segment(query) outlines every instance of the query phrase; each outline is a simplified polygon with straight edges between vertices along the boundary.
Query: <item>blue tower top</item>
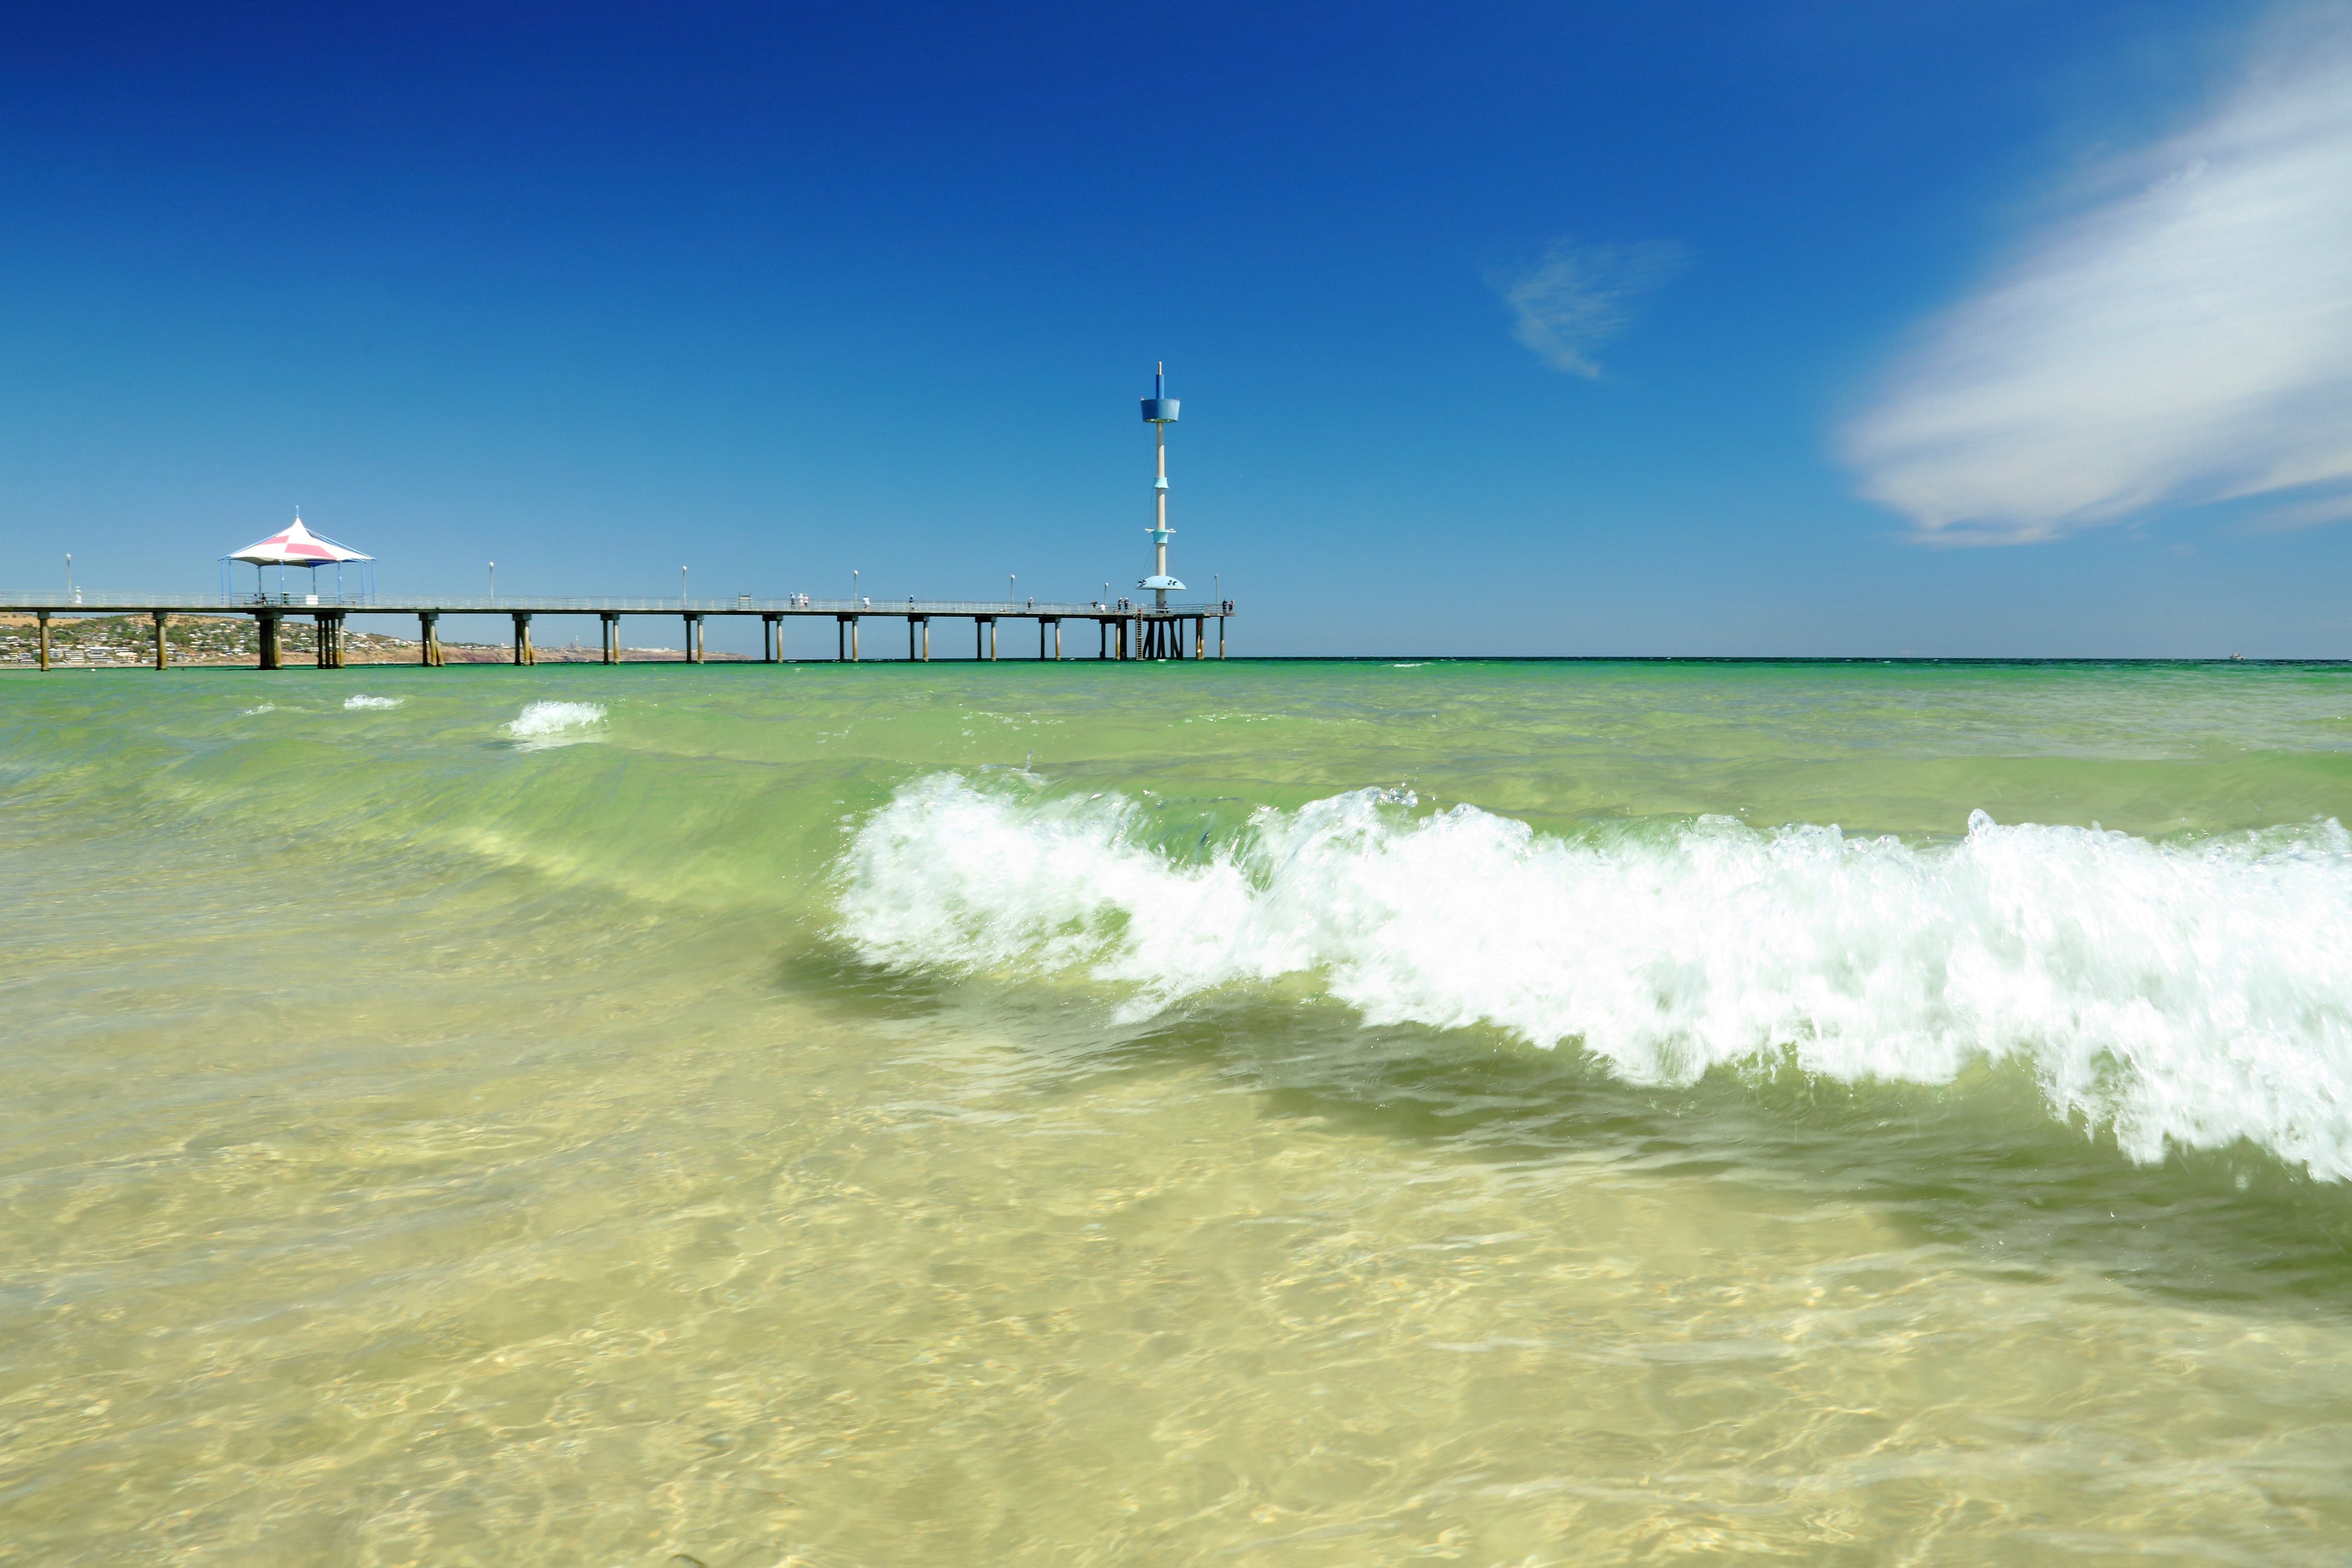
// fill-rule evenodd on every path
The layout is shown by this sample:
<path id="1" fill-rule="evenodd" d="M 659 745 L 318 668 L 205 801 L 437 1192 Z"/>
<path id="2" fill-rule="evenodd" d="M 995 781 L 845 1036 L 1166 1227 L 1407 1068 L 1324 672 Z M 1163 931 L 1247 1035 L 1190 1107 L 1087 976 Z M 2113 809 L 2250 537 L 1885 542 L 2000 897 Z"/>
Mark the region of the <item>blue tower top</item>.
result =
<path id="1" fill-rule="evenodd" d="M 1154 377 L 1154 392 L 1151 396 L 1141 400 L 1142 420 L 1160 425 L 1178 421 L 1181 400 L 1164 396 L 1164 363 Z"/>

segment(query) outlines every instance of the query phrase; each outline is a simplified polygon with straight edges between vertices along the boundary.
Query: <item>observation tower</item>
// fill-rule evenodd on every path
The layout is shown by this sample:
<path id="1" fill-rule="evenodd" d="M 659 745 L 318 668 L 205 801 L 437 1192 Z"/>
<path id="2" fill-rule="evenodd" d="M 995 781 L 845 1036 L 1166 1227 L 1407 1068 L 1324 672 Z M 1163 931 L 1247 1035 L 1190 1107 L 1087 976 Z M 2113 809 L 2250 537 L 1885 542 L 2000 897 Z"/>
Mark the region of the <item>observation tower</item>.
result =
<path id="1" fill-rule="evenodd" d="M 1155 591 L 1155 609 L 1167 610 L 1169 591 L 1182 591 L 1185 585 L 1168 573 L 1168 542 L 1172 533 L 1167 521 L 1168 486 L 1166 472 L 1166 427 L 1179 419 L 1180 400 L 1164 395 L 1164 362 L 1160 363 L 1156 372 L 1153 395 L 1141 400 L 1141 418 L 1155 426 L 1156 472 L 1154 489 L 1154 524 L 1149 531 L 1155 546 L 1154 574 L 1139 582 L 1138 587 Z"/>

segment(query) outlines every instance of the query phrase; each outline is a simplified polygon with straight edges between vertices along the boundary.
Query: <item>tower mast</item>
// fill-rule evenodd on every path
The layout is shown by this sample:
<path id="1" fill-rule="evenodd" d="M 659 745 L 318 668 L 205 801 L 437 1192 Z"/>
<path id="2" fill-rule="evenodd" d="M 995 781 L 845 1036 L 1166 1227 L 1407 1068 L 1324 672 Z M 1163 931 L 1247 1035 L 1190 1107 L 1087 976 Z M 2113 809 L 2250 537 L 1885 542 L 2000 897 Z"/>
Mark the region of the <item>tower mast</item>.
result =
<path id="1" fill-rule="evenodd" d="M 1168 574 L 1168 542 L 1173 531 L 1167 523 L 1168 485 L 1166 471 L 1166 426 L 1179 419 L 1180 400 L 1164 395 L 1164 362 L 1160 363 L 1156 373 L 1153 395 L 1141 400 L 1143 420 L 1155 426 L 1156 471 L 1154 489 L 1154 525 L 1148 531 L 1155 544 L 1155 573 L 1137 585 L 1155 592 L 1155 609 L 1166 610 L 1170 590 L 1182 591 L 1185 585 Z"/>

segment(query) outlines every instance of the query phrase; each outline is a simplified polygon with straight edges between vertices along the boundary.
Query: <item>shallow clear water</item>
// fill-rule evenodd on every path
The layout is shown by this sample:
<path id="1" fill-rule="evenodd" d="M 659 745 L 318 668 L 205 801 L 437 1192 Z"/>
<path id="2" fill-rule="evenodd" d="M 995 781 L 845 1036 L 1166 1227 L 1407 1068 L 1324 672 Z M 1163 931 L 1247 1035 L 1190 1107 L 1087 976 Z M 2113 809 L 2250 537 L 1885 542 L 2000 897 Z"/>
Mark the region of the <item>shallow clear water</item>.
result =
<path id="1" fill-rule="evenodd" d="M 2331 668 L 1541 665 L 1098 665 L 74 673 L 0 679 L 0 1562 L 763 1564 L 1749 1561 L 2342 1563 L 2352 1539 L 2352 671 Z"/>

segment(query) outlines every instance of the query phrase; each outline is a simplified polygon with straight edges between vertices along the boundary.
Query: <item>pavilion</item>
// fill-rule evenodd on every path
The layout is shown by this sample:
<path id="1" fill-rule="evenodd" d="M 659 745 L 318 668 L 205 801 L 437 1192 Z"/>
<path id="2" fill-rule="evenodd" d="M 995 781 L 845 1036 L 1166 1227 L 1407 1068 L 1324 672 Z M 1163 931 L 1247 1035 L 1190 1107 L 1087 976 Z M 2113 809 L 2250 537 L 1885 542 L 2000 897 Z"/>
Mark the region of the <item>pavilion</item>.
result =
<path id="1" fill-rule="evenodd" d="M 247 563 L 257 566 L 257 600 L 270 598 L 262 584 L 262 570 L 271 564 L 279 567 L 278 602 L 291 603 L 285 585 L 285 568 L 289 565 L 310 568 L 311 574 L 306 603 L 319 604 L 316 572 L 320 566 L 332 564 L 336 569 L 333 600 L 343 601 L 342 565 L 347 563 L 359 563 L 362 572 L 361 602 L 373 598 L 373 557 L 309 531 L 298 515 L 289 527 L 220 560 L 224 597 L 230 594 L 230 563 Z"/>

